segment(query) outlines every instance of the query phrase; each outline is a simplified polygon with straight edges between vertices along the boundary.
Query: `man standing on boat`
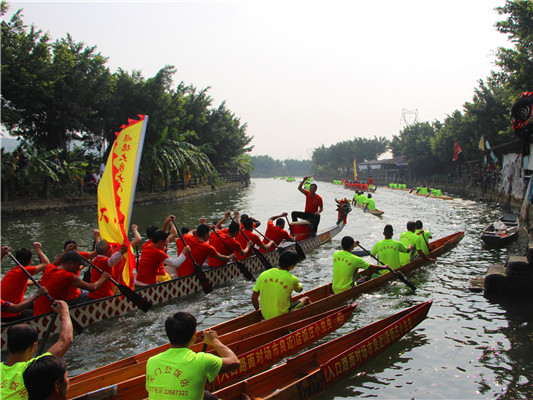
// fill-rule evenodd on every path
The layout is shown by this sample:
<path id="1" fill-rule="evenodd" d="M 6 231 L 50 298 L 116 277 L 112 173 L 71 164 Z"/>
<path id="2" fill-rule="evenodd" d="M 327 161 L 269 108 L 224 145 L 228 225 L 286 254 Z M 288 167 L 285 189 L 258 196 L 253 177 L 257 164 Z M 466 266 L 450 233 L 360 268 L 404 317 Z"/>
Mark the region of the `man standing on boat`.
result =
<path id="1" fill-rule="evenodd" d="M 300 308 L 305 305 L 310 304 L 311 300 L 307 297 L 303 297 L 293 302 L 291 298 L 292 291 L 301 292 L 302 288 L 297 277 L 290 273 L 299 260 L 298 254 L 291 250 L 286 250 L 280 256 L 278 268 L 272 268 L 267 270 L 260 274 L 253 289 L 251 300 L 256 311 L 260 309 L 264 320 L 273 318 L 279 315 L 285 314 L 294 309 Z"/>
<path id="2" fill-rule="evenodd" d="M 19 324 L 10 328 L 7 335 L 8 356 L 6 361 L 1 364 L 1 375 L 0 396 L 3 400 L 14 399 L 20 400 L 28 398 L 23 379 L 23 374 L 26 369 L 36 358 L 32 358 L 37 348 L 38 332 L 34 326 L 27 324 Z M 62 358 L 69 348 L 73 341 L 73 329 L 69 313 L 68 305 L 65 302 L 57 300 L 57 305 L 52 309 L 59 315 L 61 324 L 58 341 L 42 356 L 52 355 Z"/>
<path id="3" fill-rule="evenodd" d="M 311 184 L 308 191 L 303 188 L 304 183 L 311 177 L 307 176 L 299 183 L 298 189 L 301 193 L 305 195 L 306 199 L 305 212 L 295 211 L 291 212 L 292 221 L 295 222 L 300 218 L 309 221 L 311 224 L 311 235 L 315 237 L 320 221 L 320 215 L 323 210 L 323 202 L 321 197 L 316 193 L 317 189 L 317 185 L 314 183 Z"/>
<path id="4" fill-rule="evenodd" d="M 169 349 L 148 359 L 146 366 L 146 388 L 150 400 L 186 399 L 216 399 L 209 392 L 204 391 L 206 380 L 213 381 L 218 374 L 223 374 L 239 368 L 240 362 L 235 353 L 220 341 L 217 334 L 214 330 L 207 329 L 203 331 L 203 339 L 204 343 L 213 347 L 219 356 L 203 352 L 196 353 L 190 349 L 195 344 L 197 335 L 196 330 L 197 322 L 194 316 L 186 312 L 178 312 L 165 320 L 165 329 L 171 345 Z"/>
<path id="5" fill-rule="evenodd" d="M 361 258 L 351 253 L 358 244 L 351 236 L 346 236 L 341 240 L 342 250 L 335 252 L 333 256 L 333 266 L 332 289 L 334 294 L 340 293 L 368 280 L 371 277 L 367 276 L 363 277 L 359 275 L 358 270 L 375 270 L 376 272 L 382 269 L 386 269 L 386 267 L 370 264 Z"/>

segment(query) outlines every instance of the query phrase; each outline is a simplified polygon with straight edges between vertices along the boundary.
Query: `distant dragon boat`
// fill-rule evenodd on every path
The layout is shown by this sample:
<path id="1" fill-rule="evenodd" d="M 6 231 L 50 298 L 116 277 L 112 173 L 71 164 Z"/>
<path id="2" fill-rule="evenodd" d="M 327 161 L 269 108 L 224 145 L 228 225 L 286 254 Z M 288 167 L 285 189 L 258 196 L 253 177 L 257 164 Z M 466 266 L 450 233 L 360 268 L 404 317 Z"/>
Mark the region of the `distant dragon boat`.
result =
<path id="1" fill-rule="evenodd" d="M 70 307 L 71 317 L 82 327 L 86 327 L 101 321 L 120 316 L 135 309 L 135 305 L 123 295 L 118 294 L 113 296 L 91 301 L 78 305 Z M 202 290 L 202 286 L 197 276 L 193 274 L 164 282 L 151 285 L 141 289 L 135 290 L 135 292 L 153 304 L 160 304 L 176 298 L 182 297 Z M 36 327 L 39 333 L 39 339 L 43 338 L 52 320 L 56 321 L 49 332 L 53 334 L 59 332 L 59 321 L 53 318 L 54 312 L 31 317 L 16 321 L 1 324 L 1 350 L 7 350 L 7 331 L 11 326 L 21 323 L 26 323 Z M 345 216 L 340 213 L 338 225 L 319 231 L 316 236 L 297 241 L 305 253 L 311 251 L 329 240 L 342 231 L 345 223 Z M 220 284 L 242 277 L 236 262 L 232 262 L 216 268 L 210 267 L 203 268 L 207 278 L 213 285 Z M 253 274 L 261 271 L 265 268 L 256 255 L 239 261 Z M 263 254 L 264 258 L 273 266 L 277 265 L 280 253 L 277 249 Z M 296 247 L 296 243 L 291 243 L 283 248 L 292 249 Z"/>

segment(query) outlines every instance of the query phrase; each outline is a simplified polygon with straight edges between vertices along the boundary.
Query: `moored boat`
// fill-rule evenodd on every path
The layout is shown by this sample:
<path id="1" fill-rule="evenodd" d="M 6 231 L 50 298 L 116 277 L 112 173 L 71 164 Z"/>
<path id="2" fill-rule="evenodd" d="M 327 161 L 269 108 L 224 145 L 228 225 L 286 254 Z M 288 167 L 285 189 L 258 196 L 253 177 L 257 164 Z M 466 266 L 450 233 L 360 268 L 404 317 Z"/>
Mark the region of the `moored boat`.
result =
<path id="1" fill-rule="evenodd" d="M 493 246 L 504 246 L 506 245 L 518 237 L 518 232 L 520 228 L 520 223 L 519 216 L 515 214 L 505 214 L 495 222 L 490 224 L 482 233 L 481 238 L 486 244 Z"/>
<path id="2" fill-rule="evenodd" d="M 357 304 L 347 305 L 285 325 L 273 324 L 269 320 L 260 322 L 251 327 L 247 327 L 220 335 L 220 339 L 234 351 L 246 368 L 241 368 L 231 373 L 217 376 L 216 380 L 209 385 L 209 390 L 213 391 L 227 386 L 246 377 L 260 372 L 287 357 L 297 353 L 342 326 L 350 317 Z M 84 398 L 90 392 L 104 394 L 103 398 L 137 399 L 146 397 L 144 368 L 149 357 L 157 353 L 150 352 L 135 357 L 135 362 L 127 363 L 122 361 L 70 378 L 69 398 Z M 197 336 L 197 341 L 192 350 L 196 352 L 202 351 L 201 332 Z M 115 396 L 109 398 L 105 394 L 110 386 L 115 386 Z M 128 385 L 121 385 L 124 381 L 128 381 Z M 164 351 L 171 346 L 165 345 Z M 128 393 L 137 393 L 133 397 Z"/>
<path id="3" fill-rule="evenodd" d="M 228 343 L 255 335 L 259 332 L 263 332 L 323 313 L 335 307 L 339 307 L 356 298 L 362 294 L 371 292 L 380 288 L 386 283 L 395 279 L 394 275 L 389 272 L 337 294 L 333 294 L 330 283 L 311 290 L 294 297 L 294 300 L 307 295 L 313 303 L 287 314 L 263 321 L 260 311 L 255 311 L 216 325 L 212 329 L 216 330 L 220 336 L 231 332 L 231 336 L 225 336 L 223 340 Z M 72 378 L 71 385 L 101 376 L 110 376 L 114 374 L 120 376 L 121 371 L 129 371 L 120 382 L 130 379 L 137 379 L 137 376 L 145 373 L 139 365 L 150 357 L 168 349 L 169 345 L 164 345 L 99 368 Z M 458 244 L 464 236 L 464 232 L 457 232 L 429 243 L 431 251 L 434 256 L 439 256 L 448 251 Z M 418 258 L 410 263 L 400 267 L 397 271 L 407 273 L 429 263 L 424 259 Z M 121 387 L 128 387 L 125 382 L 117 385 Z M 131 371 L 136 373 L 135 377 L 131 377 Z M 99 388 L 106 386 L 102 383 Z"/>
<path id="4" fill-rule="evenodd" d="M 86 327 L 103 320 L 122 315 L 133 310 L 136 306 L 124 296 L 118 294 L 116 295 L 70 307 L 70 313 L 73 319 L 82 327 Z M 202 285 L 195 274 L 152 285 L 134 291 L 153 304 L 158 304 L 203 290 Z M 2 324 L 1 329 L 1 350 L 7 350 L 7 331 L 10 326 L 20 323 L 27 323 L 37 328 L 40 339 L 44 336 L 50 323 L 55 321 L 49 333 L 53 334 L 59 331 L 59 322 L 53 318 L 53 313 L 49 313 Z M 241 273 L 235 261 L 219 267 L 211 267 L 203 268 L 207 279 L 214 285 L 224 283 L 241 277 Z M 330 228 L 320 231 L 317 235 L 297 242 L 305 252 L 310 251 L 328 241 L 343 229 L 345 224 L 341 223 Z M 255 255 L 240 261 L 252 273 L 262 271 L 265 267 Z M 279 258 L 279 251 L 275 250 L 263 254 L 264 258 L 272 265 L 277 265 Z M 296 244 L 290 244 L 285 248 L 294 249 Z"/>
<path id="5" fill-rule="evenodd" d="M 438 196 L 430 194 L 423 194 L 415 192 L 412 193 L 415 194 L 415 195 L 428 198 L 432 198 L 446 200 L 453 200 L 454 198 L 455 197 L 440 195 L 442 196 Z"/>
<path id="6" fill-rule="evenodd" d="M 395 343 L 425 319 L 433 302 L 428 301 L 404 310 L 398 313 L 310 350 L 288 360 L 284 364 L 218 391 L 213 394 L 224 400 L 251 399 L 308 399 L 323 391 L 330 386 L 351 374 L 367 362 Z"/>

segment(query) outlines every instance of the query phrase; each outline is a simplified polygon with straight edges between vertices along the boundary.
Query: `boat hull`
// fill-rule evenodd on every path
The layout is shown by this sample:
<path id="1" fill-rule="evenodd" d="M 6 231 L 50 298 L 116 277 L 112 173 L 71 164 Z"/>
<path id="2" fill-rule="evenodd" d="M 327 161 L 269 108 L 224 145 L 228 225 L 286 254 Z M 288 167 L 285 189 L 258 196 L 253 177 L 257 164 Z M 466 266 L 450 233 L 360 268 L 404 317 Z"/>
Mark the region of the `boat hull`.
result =
<path id="1" fill-rule="evenodd" d="M 255 311 L 211 327 L 223 338 L 225 343 L 231 343 L 283 326 L 326 312 L 336 307 L 340 307 L 356 298 L 362 294 L 371 292 L 380 288 L 386 283 L 396 278 L 393 274 L 387 273 L 356 286 L 346 291 L 333 295 L 330 284 L 324 285 L 296 296 L 294 300 L 304 296 L 311 298 L 311 304 L 287 314 L 263 321 L 260 311 Z M 140 366 L 150 357 L 168 349 L 169 345 L 163 345 L 135 356 L 130 357 L 71 378 L 72 388 L 83 382 L 93 381 L 100 376 L 108 376 L 107 380 L 102 379 L 99 388 L 110 384 L 110 376 L 123 373 L 125 371 L 131 371 L 127 374 L 123 374 L 124 379 L 137 379 L 132 377 L 137 369 L 137 374 L 144 374 Z M 464 236 L 464 232 L 457 233 L 441 238 L 430 243 L 430 248 L 435 256 L 441 255 L 458 244 Z M 408 264 L 401 266 L 398 270 L 404 273 L 410 272 L 428 263 L 428 262 L 420 258 Z M 118 391 L 122 386 L 127 387 L 126 382 L 118 384 Z M 121 382 L 119 378 L 111 383 Z M 133 380 L 128 385 L 134 385 Z"/>
<path id="2" fill-rule="evenodd" d="M 131 311 L 136 307 L 131 301 L 118 293 L 117 295 L 93 301 L 70 307 L 70 315 L 82 327 L 86 327 L 103 320 L 119 316 Z M 158 304 L 201 291 L 203 287 L 195 275 L 189 275 L 134 291 L 153 304 Z M 39 331 L 39 340 L 44 336 L 49 324 L 53 319 L 53 313 L 49 313 L 1 325 L 1 350 L 7 350 L 7 332 L 10 326 L 20 323 L 26 323 L 32 325 Z M 233 262 L 216 268 L 209 267 L 204 270 L 209 281 L 214 285 L 221 284 L 242 277 L 241 273 L 235 262 Z M 340 224 L 329 229 L 324 230 L 315 236 L 298 242 L 305 252 L 310 251 L 328 241 L 342 230 L 344 225 Z M 241 260 L 251 273 L 263 271 L 264 267 L 256 256 Z M 279 258 L 279 251 L 275 250 L 262 254 L 272 265 L 277 265 Z M 53 334 L 59 332 L 59 321 L 56 319 L 50 333 Z M 285 248 L 294 249 L 295 245 L 291 244 Z"/>

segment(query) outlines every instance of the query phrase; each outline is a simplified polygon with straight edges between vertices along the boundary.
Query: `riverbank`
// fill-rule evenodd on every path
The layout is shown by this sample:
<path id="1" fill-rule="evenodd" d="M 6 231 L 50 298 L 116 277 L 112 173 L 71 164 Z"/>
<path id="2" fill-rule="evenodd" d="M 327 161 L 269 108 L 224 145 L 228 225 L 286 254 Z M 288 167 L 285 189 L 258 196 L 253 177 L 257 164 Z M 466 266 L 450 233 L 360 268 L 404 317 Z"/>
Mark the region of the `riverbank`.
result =
<path id="1" fill-rule="evenodd" d="M 97 198 L 96 194 L 85 194 L 62 199 L 19 201 L 1 202 L 1 214 L 2 218 L 16 216 L 22 213 L 28 215 L 56 214 L 77 211 L 97 211 Z M 179 190 L 174 190 L 165 192 L 147 193 L 142 192 L 136 193 L 135 198 L 134 206 L 154 204 L 164 202 L 168 202 L 196 197 L 221 191 L 244 187 L 243 182 L 230 182 L 214 189 L 207 185 Z"/>

